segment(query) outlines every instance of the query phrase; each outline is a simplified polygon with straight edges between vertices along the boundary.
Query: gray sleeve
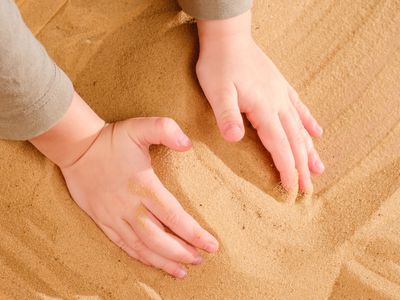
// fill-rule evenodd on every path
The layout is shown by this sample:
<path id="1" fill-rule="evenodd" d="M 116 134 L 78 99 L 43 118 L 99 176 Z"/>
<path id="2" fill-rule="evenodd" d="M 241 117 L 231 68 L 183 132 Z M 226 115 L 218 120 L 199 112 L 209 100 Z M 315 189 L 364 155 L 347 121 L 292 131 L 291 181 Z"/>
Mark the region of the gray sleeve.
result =
<path id="1" fill-rule="evenodd" d="M 233 17 L 241 14 L 245 12 L 251 8 L 252 4 L 252 0 L 178 0 L 178 2 L 184 11 L 188 14 L 198 19 L 208 20 L 221 19 L 225 19 Z"/>
<path id="2" fill-rule="evenodd" d="M 26 140 L 34 137 L 50 129 L 66 112 L 70 105 L 73 94 L 73 87 L 71 81 L 66 75 L 51 59 L 44 48 L 35 38 L 25 24 L 13 0 L 0 0 L 0 139 Z"/>

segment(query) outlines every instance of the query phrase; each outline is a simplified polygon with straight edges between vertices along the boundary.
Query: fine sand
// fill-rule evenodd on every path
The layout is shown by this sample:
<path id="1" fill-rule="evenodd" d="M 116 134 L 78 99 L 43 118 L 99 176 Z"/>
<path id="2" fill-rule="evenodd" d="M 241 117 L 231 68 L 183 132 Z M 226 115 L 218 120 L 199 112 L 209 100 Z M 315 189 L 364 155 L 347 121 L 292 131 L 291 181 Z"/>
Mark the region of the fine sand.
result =
<path id="1" fill-rule="evenodd" d="M 55 60 L 72 78 L 77 90 L 99 115 L 109 121 L 138 116 L 170 116 L 180 124 L 194 141 L 194 149 L 186 153 L 175 153 L 162 147 L 154 147 L 152 153 L 155 169 L 167 187 L 199 222 L 218 237 L 222 249 L 215 255 L 205 255 L 206 261 L 200 266 L 189 266 L 189 277 L 184 280 L 177 280 L 159 271 L 138 263 L 109 241 L 91 219 L 71 200 L 59 170 L 28 143 L 0 141 L 0 299 L 342 299 L 400 299 L 400 2 L 396 0 L 343 0 L 255 1 L 253 29 L 256 39 L 297 90 L 325 129 L 324 137 L 315 143 L 326 165 L 325 175 L 315 179 L 315 192 L 311 199 L 298 198 L 295 203 L 279 192 L 277 173 L 268 154 L 249 125 L 244 140 L 236 144 L 227 143 L 220 137 L 212 112 L 197 83 L 194 71 L 198 50 L 196 27 L 191 18 L 183 14 L 173 0 L 18 0 L 19 5 L 27 23 Z"/>

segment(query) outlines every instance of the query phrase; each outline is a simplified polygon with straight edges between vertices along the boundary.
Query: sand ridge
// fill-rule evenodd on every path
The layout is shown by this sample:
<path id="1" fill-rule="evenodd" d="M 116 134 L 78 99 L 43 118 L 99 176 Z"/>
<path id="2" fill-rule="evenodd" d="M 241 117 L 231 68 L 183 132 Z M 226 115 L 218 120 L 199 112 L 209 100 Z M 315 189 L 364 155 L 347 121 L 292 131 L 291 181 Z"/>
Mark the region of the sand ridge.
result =
<path id="1" fill-rule="evenodd" d="M 253 33 L 255 37 L 293 85 L 325 128 L 324 138 L 315 143 L 328 169 L 323 176 L 315 179 L 315 191 L 311 200 L 300 197 L 294 204 L 278 190 L 278 177 L 271 160 L 248 123 L 244 140 L 234 145 L 222 141 L 211 110 L 198 85 L 194 72 L 198 46 L 195 25 L 192 19 L 182 14 L 174 1 L 112 1 L 18 0 L 22 12 L 30 27 L 57 62 L 73 78 L 76 89 L 99 115 L 109 121 L 136 116 L 168 116 L 175 119 L 194 141 L 193 151 L 178 154 L 161 147 L 153 147 L 151 153 L 156 172 L 167 187 L 199 222 L 219 238 L 221 249 L 217 255 L 207 255 L 204 265 L 189 268 L 189 277 L 182 282 L 132 260 L 108 240 L 70 198 L 59 170 L 27 143 L 0 141 L 0 295 L 7 299 L 26 299 L 52 297 L 66 299 L 81 299 L 85 296 L 106 299 L 400 299 L 400 197 L 400 106 L 398 84 L 400 77 L 400 1 L 255 1 Z"/>

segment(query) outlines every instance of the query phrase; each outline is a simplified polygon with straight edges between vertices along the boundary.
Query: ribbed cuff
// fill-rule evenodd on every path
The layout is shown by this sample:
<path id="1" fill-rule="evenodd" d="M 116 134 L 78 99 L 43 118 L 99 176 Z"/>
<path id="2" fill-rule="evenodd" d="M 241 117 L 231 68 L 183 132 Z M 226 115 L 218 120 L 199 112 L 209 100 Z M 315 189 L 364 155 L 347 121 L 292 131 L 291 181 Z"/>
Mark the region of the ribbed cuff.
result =
<path id="1" fill-rule="evenodd" d="M 197 19 L 206 20 L 228 19 L 239 15 L 247 11 L 251 8 L 253 0 L 193 0 L 192 0 L 177 0 L 183 10 L 188 14 Z"/>

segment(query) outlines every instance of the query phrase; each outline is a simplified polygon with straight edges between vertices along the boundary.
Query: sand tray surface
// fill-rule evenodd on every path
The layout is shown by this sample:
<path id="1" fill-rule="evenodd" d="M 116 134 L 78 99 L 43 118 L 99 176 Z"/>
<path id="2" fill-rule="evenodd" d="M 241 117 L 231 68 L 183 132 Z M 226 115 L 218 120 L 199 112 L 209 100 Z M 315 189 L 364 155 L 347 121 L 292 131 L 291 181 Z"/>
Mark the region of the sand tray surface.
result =
<path id="1" fill-rule="evenodd" d="M 278 189 L 278 176 L 271 159 L 248 123 L 244 140 L 232 146 L 220 137 L 212 112 L 198 85 L 194 71 L 198 50 L 196 27 L 191 18 L 182 13 L 174 1 L 150 0 L 18 0 L 18 4 L 28 25 L 56 61 L 71 77 L 78 92 L 102 118 L 111 121 L 138 116 L 168 116 L 176 119 L 194 141 L 194 149 L 186 153 L 175 153 L 162 147 L 153 147 L 152 154 L 155 169 L 167 187 L 193 216 L 219 239 L 221 248 L 217 255 L 208 255 L 201 266 L 189 267 L 189 276 L 183 282 L 135 261 L 110 242 L 90 218 L 71 200 L 59 169 L 26 142 L 0 142 L 0 299 L 347 299 L 400 299 L 400 1 L 355 0 L 327 1 L 302 0 L 255 1 L 253 28 L 255 38 L 297 90 L 325 129 L 324 137 L 315 143 L 326 165 L 325 175 L 315 179 L 315 191 L 312 198 L 299 197 L 295 203 Z"/>

